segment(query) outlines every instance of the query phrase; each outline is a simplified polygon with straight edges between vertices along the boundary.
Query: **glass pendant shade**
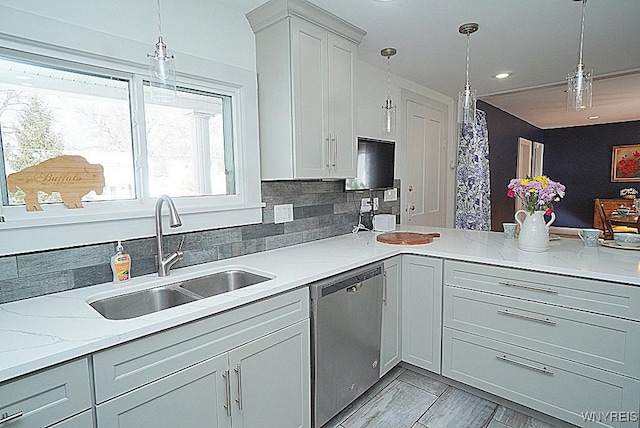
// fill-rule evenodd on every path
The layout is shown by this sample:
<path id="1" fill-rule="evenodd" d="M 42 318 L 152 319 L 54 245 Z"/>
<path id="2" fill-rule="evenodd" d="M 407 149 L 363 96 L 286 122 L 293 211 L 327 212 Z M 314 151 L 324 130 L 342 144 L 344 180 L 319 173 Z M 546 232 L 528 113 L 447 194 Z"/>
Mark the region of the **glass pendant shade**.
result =
<path id="1" fill-rule="evenodd" d="M 152 101 L 163 102 L 172 102 L 176 100 L 176 88 L 175 59 L 173 55 L 169 53 L 162 37 L 162 30 L 160 8 L 160 0 L 157 1 L 158 27 L 159 36 L 153 53 L 147 55 L 149 67 L 149 82 L 151 89 L 151 97 Z"/>
<path id="2" fill-rule="evenodd" d="M 593 70 L 585 70 L 581 64 L 579 64 L 574 73 L 570 73 L 567 78 L 567 111 L 579 111 L 593 107 L 592 106 L 592 78 Z"/>
<path id="3" fill-rule="evenodd" d="M 476 119 L 476 91 L 472 89 L 467 85 L 463 91 L 459 92 L 458 105 L 458 123 L 470 124 L 474 124 Z"/>
<path id="4" fill-rule="evenodd" d="M 164 102 L 171 102 L 176 100 L 175 57 L 167 52 L 166 47 L 161 36 L 159 36 L 157 45 L 155 45 L 156 49 L 153 54 L 148 54 L 149 72 L 149 81 L 151 89 L 151 97 L 153 101 Z"/>
<path id="5" fill-rule="evenodd" d="M 396 120 L 396 107 L 390 98 L 388 98 L 385 103 L 386 104 L 382 107 L 383 115 L 383 133 L 391 133 L 395 132 Z"/>

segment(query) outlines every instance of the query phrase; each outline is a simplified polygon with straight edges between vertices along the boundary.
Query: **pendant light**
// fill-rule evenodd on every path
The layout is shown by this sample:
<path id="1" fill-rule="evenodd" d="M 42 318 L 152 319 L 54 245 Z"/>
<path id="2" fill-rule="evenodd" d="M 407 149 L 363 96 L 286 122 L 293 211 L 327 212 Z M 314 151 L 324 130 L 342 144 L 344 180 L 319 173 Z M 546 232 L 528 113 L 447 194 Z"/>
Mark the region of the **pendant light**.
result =
<path id="1" fill-rule="evenodd" d="M 589 69 L 585 69 L 583 62 L 583 43 L 586 6 L 587 0 L 573 0 L 576 1 L 582 1 L 582 15 L 580 39 L 580 43 L 579 62 L 574 72 L 569 74 L 567 78 L 567 111 L 581 111 L 592 107 L 592 88 L 593 70 Z"/>
<path id="2" fill-rule="evenodd" d="M 383 133 L 391 133 L 395 132 L 396 120 L 396 107 L 390 97 L 390 57 L 396 54 L 398 50 L 389 47 L 381 50 L 381 55 L 387 58 L 387 99 L 382 107 L 383 111 Z"/>
<path id="3" fill-rule="evenodd" d="M 168 51 L 162 35 L 162 27 L 160 5 L 160 0 L 157 0 L 157 7 L 158 29 L 159 34 L 157 43 L 155 45 L 155 51 L 151 54 L 147 54 L 149 66 L 149 79 L 151 90 L 151 97 L 153 101 L 166 102 L 171 102 L 176 100 L 175 57 Z"/>
<path id="4" fill-rule="evenodd" d="M 469 55 L 470 35 L 478 30 L 479 26 L 477 23 L 467 23 L 459 26 L 459 33 L 467 36 L 466 61 L 466 84 L 464 90 L 459 93 L 458 104 L 458 123 L 472 124 L 475 123 L 476 111 L 476 91 L 471 89 L 469 82 Z"/>

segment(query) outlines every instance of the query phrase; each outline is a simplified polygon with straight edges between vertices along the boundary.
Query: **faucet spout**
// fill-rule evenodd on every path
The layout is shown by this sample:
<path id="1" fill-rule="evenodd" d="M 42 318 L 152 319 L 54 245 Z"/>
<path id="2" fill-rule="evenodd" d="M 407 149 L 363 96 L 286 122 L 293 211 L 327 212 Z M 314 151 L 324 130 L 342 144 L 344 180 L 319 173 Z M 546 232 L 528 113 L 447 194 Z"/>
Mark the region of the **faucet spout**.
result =
<path id="1" fill-rule="evenodd" d="M 177 251 L 171 253 L 165 256 L 163 246 L 162 208 L 164 202 L 166 202 L 169 212 L 169 226 L 173 228 L 180 227 L 182 224 L 180 217 L 174 203 L 170 197 L 166 195 L 161 195 L 158 199 L 155 206 L 155 223 L 157 250 L 157 254 L 158 276 L 163 277 L 169 275 L 172 266 L 183 257 L 182 246 L 184 241 L 184 237 Z"/>

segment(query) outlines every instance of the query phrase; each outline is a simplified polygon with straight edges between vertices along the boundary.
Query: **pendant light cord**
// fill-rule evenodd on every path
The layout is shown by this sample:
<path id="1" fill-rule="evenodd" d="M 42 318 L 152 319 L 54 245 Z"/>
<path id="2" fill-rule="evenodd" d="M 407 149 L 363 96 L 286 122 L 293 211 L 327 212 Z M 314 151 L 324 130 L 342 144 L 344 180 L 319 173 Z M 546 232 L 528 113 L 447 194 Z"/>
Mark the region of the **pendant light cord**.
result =
<path id="1" fill-rule="evenodd" d="M 387 56 L 387 95 L 388 95 L 387 99 L 389 100 L 390 98 L 390 56 Z"/>
<path id="2" fill-rule="evenodd" d="M 585 18 L 586 6 L 587 0 L 583 0 L 582 15 L 581 27 L 580 44 L 579 61 L 579 65 L 583 65 L 583 44 L 584 32 Z"/>
<path id="3" fill-rule="evenodd" d="M 160 37 L 162 37 L 162 28 L 161 15 L 160 0 L 157 0 L 157 8 L 158 26 L 158 32 Z"/>
<path id="4" fill-rule="evenodd" d="M 466 88 L 469 88 L 469 70 L 470 50 L 470 33 L 467 32 L 466 36 L 467 38 L 466 59 Z"/>

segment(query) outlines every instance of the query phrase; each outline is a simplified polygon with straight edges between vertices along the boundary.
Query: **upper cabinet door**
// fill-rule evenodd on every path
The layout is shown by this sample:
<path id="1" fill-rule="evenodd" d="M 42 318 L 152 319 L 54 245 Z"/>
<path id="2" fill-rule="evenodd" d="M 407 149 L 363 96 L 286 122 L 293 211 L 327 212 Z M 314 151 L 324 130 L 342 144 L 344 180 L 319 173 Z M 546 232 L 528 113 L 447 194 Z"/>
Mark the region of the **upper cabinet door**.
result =
<path id="1" fill-rule="evenodd" d="M 355 81 L 357 57 L 357 48 L 355 44 L 343 38 L 329 33 L 328 42 L 329 48 L 328 57 L 329 89 L 328 93 L 329 103 L 329 113 L 330 153 L 332 157 L 330 161 L 330 176 L 337 178 L 350 178 L 356 176 L 356 159 L 357 153 L 355 123 Z"/>
<path id="2" fill-rule="evenodd" d="M 356 175 L 357 142 L 355 128 L 355 90 L 357 47 L 366 32 L 303 0 L 270 0 L 246 15 L 256 36 L 256 63 L 258 75 L 261 164 L 262 180 L 293 179 L 352 178 Z"/>
<path id="3" fill-rule="evenodd" d="M 292 52 L 294 111 L 294 118 L 293 122 L 294 132 L 295 172 L 296 178 L 323 178 L 328 176 L 330 163 L 328 113 L 329 107 L 327 73 L 327 45 L 328 35 L 327 31 L 306 21 L 298 19 L 292 19 Z"/>

